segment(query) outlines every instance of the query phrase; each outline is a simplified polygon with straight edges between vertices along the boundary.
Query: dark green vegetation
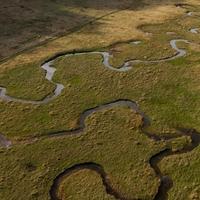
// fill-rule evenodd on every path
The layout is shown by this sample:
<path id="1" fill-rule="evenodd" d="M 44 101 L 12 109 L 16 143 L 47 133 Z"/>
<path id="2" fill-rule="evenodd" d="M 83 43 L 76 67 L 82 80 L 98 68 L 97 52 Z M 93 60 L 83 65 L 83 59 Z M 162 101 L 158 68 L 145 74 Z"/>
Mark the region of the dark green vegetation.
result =
<path id="1" fill-rule="evenodd" d="M 141 116 L 126 107 L 109 109 L 90 115 L 85 122 L 87 127 L 82 134 L 59 137 L 49 137 L 50 134 L 65 130 L 71 130 L 77 128 L 80 115 L 87 109 L 119 99 L 127 99 L 138 102 L 142 111 L 150 117 L 151 125 L 147 131 L 161 135 L 175 135 L 179 128 L 195 129 L 200 132 L 200 89 L 199 85 L 200 77 L 200 47 L 198 43 L 200 35 L 189 32 L 190 28 L 199 26 L 199 7 L 186 6 L 185 12 L 189 10 L 194 11 L 194 15 L 189 17 L 185 14 L 160 24 L 139 25 L 140 30 L 147 33 L 146 37 L 134 38 L 106 47 L 97 45 L 96 49 L 110 51 L 113 55 L 111 62 L 114 66 L 119 66 L 128 59 L 155 60 L 170 57 L 175 53 L 170 46 L 170 40 L 179 38 L 189 40 L 191 44 L 179 43 L 178 46 L 187 49 L 187 56 L 171 61 L 151 64 L 142 63 L 133 66 L 132 70 L 124 73 L 109 70 L 103 65 L 101 56 L 88 54 L 84 55 L 57 58 L 54 64 L 57 70 L 53 81 L 64 84 L 65 88 L 59 97 L 45 105 L 36 105 L 7 102 L 0 100 L 0 132 L 14 142 L 13 146 L 8 149 L 0 149 L 0 199 L 7 200 L 18 199 L 23 200 L 45 200 L 50 198 L 49 192 L 56 177 L 64 170 L 78 164 L 90 162 L 99 164 L 107 174 L 112 187 L 126 199 L 154 199 L 161 182 L 148 162 L 152 157 L 167 147 L 171 147 L 175 152 L 191 142 L 190 137 L 181 137 L 167 142 L 163 141 L 156 142 L 150 139 L 139 129 L 143 123 Z M 16 68 L 14 67 L 1 69 L 0 80 L 0 86 L 6 87 L 10 96 L 32 100 L 40 100 L 52 92 L 55 86 L 48 82 L 45 78 L 45 74 L 39 65 L 44 58 L 39 57 L 37 62 L 32 62 L 31 51 L 30 58 Z M 199 199 L 200 193 L 200 187 L 199 170 L 200 166 L 199 155 L 199 147 L 184 154 L 169 156 L 160 161 L 159 167 L 163 174 L 169 175 L 175 183 L 169 192 L 169 199 L 186 200 Z M 58 196 L 64 199 L 83 199 L 82 197 L 94 199 L 111 199 L 115 198 L 107 193 L 101 177 L 93 171 L 84 169 L 65 177 L 59 186 Z M 95 33 L 94 24 L 86 28 L 84 33 L 79 32 L 78 39 L 90 30 Z M 141 39 L 141 44 L 136 45 L 128 43 L 137 39 Z M 93 40 L 82 42 L 89 45 L 84 48 L 89 48 Z M 14 62 L 20 62 L 20 55 Z M 70 8 L 74 11 L 78 8 Z M 53 46 L 51 50 L 56 51 Z M 117 6 L 121 7 L 119 2 Z M 48 49 L 48 45 L 44 46 Z"/>

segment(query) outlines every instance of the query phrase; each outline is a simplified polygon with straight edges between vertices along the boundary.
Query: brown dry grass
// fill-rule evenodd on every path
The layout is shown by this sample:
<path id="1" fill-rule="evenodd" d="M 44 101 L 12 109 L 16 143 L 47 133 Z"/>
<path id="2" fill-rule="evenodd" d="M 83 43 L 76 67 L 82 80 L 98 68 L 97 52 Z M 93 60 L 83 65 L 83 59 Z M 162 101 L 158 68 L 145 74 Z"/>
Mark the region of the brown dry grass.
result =
<path id="1" fill-rule="evenodd" d="M 0 71 L 1 71 L 8 67 L 11 68 L 18 66 L 20 62 L 21 63 L 26 64 L 34 62 L 40 62 L 53 55 L 59 52 L 66 51 L 70 51 L 76 49 L 82 49 L 95 48 L 109 45 L 117 41 L 121 41 L 131 39 L 135 39 L 147 37 L 141 30 L 137 29 L 137 27 L 143 24 L 150 23 L 160 23 L 170 18 L 173 18 L 183 13 L 184 10 L 171 5 L 154 5 L 152 6 L 148 6 L 141 10 L 136 11 L 134 10 L 123 10 L 98 20 L 92 24 L 87 25 L 79 31 L 66 36 L 62 37 L 50 42 L 45 45 L 35 48 L 29 51 L 15 57 L 0 65 Z"/>
<path id="2" fill-rule="evenodd" d="M 6 0 L 8 1 L 1 2 L 0 13 L 0 58 L 11 55 L 21 50 L 29 48 L 40 43 L 49 39 L 54 38 L 72 31 L 86 23 L 111 12 L 126 7 L 130 4 L 131 0 L 126 0 L 122 2 L 118 0 L 116 1 L 112 1 L 112 6 L 109 10 L 109 3 L 106 3 L 106 1 L 101 1 L 101 7 L 105 9 L 98 8 L 98 1 L 92 1 L 88 0 L 82 5 L 81 1 L 68 0 L 54 1 L 49 0 L 41 1 L 37 0 L 33 1 L 17 0 L 19 1 Z"/>

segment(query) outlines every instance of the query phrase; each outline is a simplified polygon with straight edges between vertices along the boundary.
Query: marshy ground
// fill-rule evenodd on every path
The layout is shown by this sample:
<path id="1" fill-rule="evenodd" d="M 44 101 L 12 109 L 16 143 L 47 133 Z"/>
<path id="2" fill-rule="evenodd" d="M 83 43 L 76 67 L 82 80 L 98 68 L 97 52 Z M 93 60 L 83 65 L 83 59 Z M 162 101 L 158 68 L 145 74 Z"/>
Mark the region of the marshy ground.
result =
<path id="1" fill-rule="evenodd" d="M 7 8 L 8 25 L 3 27 L 0 36 L 1 44 L 7 46 L 1 51 L 0 79 L 0 199 L 5 200 L 37 200 L 51 199 L 56 200 L 77 200 L 81 199 L 108 200 L 118 199 L 125 200 L 139 199 L 200 200 L 200 180 L 199 176 L 200 162 L 200 120 L 199 116 L 200 112 L 200 63 L 200 46 L 199 42 L 200 36 L 200 5 L 198 1 L 190 0 L 181 3 L 175 0 L 163 1 L 150 0 L 138 1 L 84 1 L 49 1 L 29 3 L 25 1 L 18 1 L 15 5 L 8 0 L 0 11 L 0 15 L 4 15 Z M 25 13 L 16 17 L 12 10 L 26 9 Z M 16 23 L 13 19 L 21 21 Z"/>

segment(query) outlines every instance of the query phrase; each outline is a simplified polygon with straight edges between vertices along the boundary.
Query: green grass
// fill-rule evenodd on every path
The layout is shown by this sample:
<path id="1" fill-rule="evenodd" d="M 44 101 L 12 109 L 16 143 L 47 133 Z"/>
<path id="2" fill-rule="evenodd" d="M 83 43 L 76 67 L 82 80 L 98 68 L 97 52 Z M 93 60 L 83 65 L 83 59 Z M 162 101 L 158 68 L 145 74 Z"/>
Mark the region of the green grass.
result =
<path id="1" fill-rule="evenodd" d="M 124 43 L 112 46 L 110 51 L 112 52 L 113 56 L 110 61 L 111 64 L 117 67 L 121 67 L 121 66 L 124 62 L 125 61 L 134 59 L 137 60 L 141 60 L 146 61 L 151 60 L 157 60 L 173 56 L 175 52 L 171 47 L 169 42 L 172 37 L 168 36 L 167 37 L 165 33 L 159 35 L 159 41 L 157 35 L 153 36 L 151 36 L 151 39 L 141 41 L 141 43 L 139 44 Z"/>
<path id="2" fill-rule="evenodd" d="M 159 181 L 153 170 L 148 163 L 151 156 L 164 148 L 164 143 L 158 143 L 149 139 L 138 129 L 142 122 L 141 117 L 128 108 L 119 108 L 111 109 L 96 113 L 89 117 L 86 122 L 87 128 L 85 132 L 76 136 L 68 136 L 60 138 L 48 138 L 28 144 L 19 144 L 7 150 L 2 150 L 0 154 L 0 198 L 5 200 L 16 199 L 32 199 L 43 200 L 48 199 L 49 194 L 49 190 L 55 177 L 65 169 L 78 163 L 93 162 L 102 165 L 109 178 L 113 188 L 127 198 L 137 198 L 152 199 L 157 192 Z M 74 184 L 73 179 L 66 179 L 70 185 Z M 73 190 L 67 195 L 73 195 Z M 90 190 L 88 192 L 94 192 L 97 190 Z M 102 187 L 100 181 L 98 187 Z M 91 196 L 96 195 L 92 193 Z"/>
<path id="3" fill-rule="evenodd" d="M 78 171 L 67 177 L 64 180 L 61 185 L 59 189 L 59 197 L 64 200 L 80 200 L 78 199 L 89 200 L 87 199 L 95 200 L 99 199 L 100 200 L 112 200 L 116 199 L 112 196 L 107 194 L 104 187 L 100 176 L 95 172 L 90 170 L 84 169 L 85 170 Z"/>
<path id="4" fill-rule="evenodd" d="M 98 55 L 88 55 L 76 56 L 65 58 L 60 58 L 54 63 L 57 70 L 53 81 L 64 84 L 65 88 L 60 96 L 48 104 L 39 106 L 27 105 L 16 103 L 9 103 L 1 102 L 0 107 L 1 111 L 0 115 L 1 123 L 0 132 L 10 137 L 21 138 L 25 137 L 42 135 L 51 132 L 61 130 L 67 130 L 76 127 L 78 118 L 83 111 L 89 108 L 118 99 L 129 99 L 138 102 L 141 108 L 146 114 L 152 118 L 152 125 L 151 130 L 159 133 L 166 132 L 172 132 L 178 127 L 193 127 L 200 130 L 198 117 L 199 111 L 199 105 L 198 100 L 200 94 L 198 88 L 198 73 L 193 73 L 194 70 L 198 71 L 198 60 L 199 54 L 191 50 L 187 47 L 189 52 L 188 56 L 177 60 L 159 64 L 151 64 L 147 65 L 141 64 L 134 66 L 132 70 L 126 73 L 116 73 L 105 68 L 101 62 L 102 58 Z M 32 91 L 27 88 L 21 89 L 26 89 L 25 94 L 33 99 L 37 98 L 32 95 Z M 194 59 L 193 65 L 188 64 Z M 10 72 L 3 76 L 7 77 Z M 49 89 L 48 94 L 53 91 Z M 22 79 L 16 79 L 18 82 Z M 45 88 L 45 91 L 49 88 Z"/>
<path id="5" fill-rule="evenodd" d="M 16 98 L 20 98 L 26 100 L 41 100 L 54 90 L 55 86 L 45 79 L 45 73 L 47 73 L 36 64 L 32 63 L 33 64 L 18 66 L 18 67 L 11 70 L 6 70 L 5 73 L 0 74 L 0 85 L 7 88 L 7 95 L 12 96 Z"/>
<path id="6" fill-rule="evenodd" d="M 79 163 L 92 162 L 102 165 L 109 178 L 112 186 L 125 197 L 130 198 L 153 199 L 158 190 L 159 180 L 149 164 L 149 159 L 169 145 L 175 151 L 183 148 L 184 144 L 191 142 L 188 136 L 166 142 L 155 142 L 146 137 L 140 130 L 141 118 L 127 108 L 117 108 L 95 113 L 86 120 L 87 129 L 82 134 L 74 136 L 68 136 L 61 138 L 49 138 L 48 133 L 76 128 L 81 113 L 87 109 L 119 99 L 128 99 L 137 102 L 141 110 L 150 117 L 151 125 L 147 130 L 159 134 L 175 134 L 177 128 L 194 128 L 200 132 L 200 105 L 199 101 L 200 95 L 200 69 L 199 65 L 200 47 L 198 43 L 200 35 L 188 32 L 189 28 L 198 26 L 198 20 L 194 17 L 182 17 L 160 24 L 137 26 L 143 30 L 154 35 L 145 37 L 140 31 L 142 43 L 136 46 L 124 43 L 125 40 L 140 39 L 137 34 L 132 36 L 130 31 L 133 27 L 128 24 L 127 16 L 131 15 L 127 11 L 108 17 L 107 21 L 99 20 L 99 29 L 95 29 L 96 24 L 89 25 L 77 34 L 62 38 L 21 55 L 1 65 L 0 85 L 8 88 L 8 94 L 15 97 L 33 100 L 39 100 L 52 92 L 55 86 L 44 79 L 45 75 L 39 64 L 43 60 L 59 51 L 84 48 L 98 48 L 111 51 L 114 55 L 111 63 L 116 66 L 129 59 L 152 60 L 170 56 L 174 53 L 169 46 L 169 40 L 176 38 L 187 39 L 194 43 L 187 45 L 181 43 L 177 46 L 187 49 L 188 53 L 185 57 L 172 61 L 154 64 L 138 64 L 126 73 L 119 73 L 105 68 L 102 63 L 101 55 L 86 55 L 58 58 L 55 63 L 57 70 L 53 80 L 63 84 L 65 88 L 60 96 L 49 103 L 44 105 L 33 105 L 0 101 L 0 132 L 15 142 L 11 149 L 0 149 L 0 199 L 7 200 L 15 199 L 44 200 L 49 199 L 49 190 L 56 176 L 66 169 Z M 175 184 L 169 194 L 169 199 L 198 199 L 199 193 L 199 148 L 190 153 L 166 158 L 160 163 L 161 171 L 171 176 Z M 82 171 L 78 174 L 74 174 L 64 179 L 59 190 L 59 195 L 63 195 L 67 199 L 72 198 L 82 199 L 84 193 L 85 198 L 111 199 L 106 193 L 99 176 L 91 172 Z M 117 39 L 123 42 L 105 48 L 105 44 L 115 43 Z M 30 139 L 34 136 L 45 136 L 37 141 Z M 173 35 L 166 34 L 166 32 L 177 32 Z M 115 24 L 120 17 L 120 24 Z M 134 31 L 137 23 L 133 22 Z M 93 180 L 97 187 L 93 188 Z M 23 141 L 24 137 L 30 140 Z M 85 194 L 86 188 L 90 188 Z M 94 40 L 99 41 L 93 44 Z"/>
<path id="7" fill-rule="evenodd" d="M 169 200 L 186 200 L 184 199 L 193 200 L 198 200 L 200 195 L 200 185 L 199 187 L 200 179 L 199 175 L 200 163 L 199 156 L 200 152 L 200 148 L 198 146 L 198 148 L 186 154 L 176 155 L 165 158 L 160 164 L 160 167 L 163 173 L 168 175 L 172 178 L 173 182 L 174 183 L 172 188 L 169 192 Z"/>

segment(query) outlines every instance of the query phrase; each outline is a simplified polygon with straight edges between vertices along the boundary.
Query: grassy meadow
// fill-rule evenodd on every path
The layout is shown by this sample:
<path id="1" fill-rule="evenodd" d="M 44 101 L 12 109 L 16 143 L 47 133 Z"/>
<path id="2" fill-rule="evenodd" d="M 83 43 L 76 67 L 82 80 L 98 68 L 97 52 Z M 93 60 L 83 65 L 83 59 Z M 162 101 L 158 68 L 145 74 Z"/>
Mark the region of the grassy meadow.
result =
<path id="1" fill-rule="evenodd" d="M 131 70 L 127 72 L 117 72 L 107 69 L 102 63 L 102 56 L 90 54 L 76 56 L 64 57 L 60 57 L 54 62 L 54 66 L 57 70 L 53 79 L 54 82 L 62 83 L 65 87 L 61 95 L 56 99 L 45 105 L 36 105 L 16 103 L 0 102 L 1 114 L 0 112 L 1 124 L 0 131 L 10 138 L 19 139 L 35 136 L 46 135 L 50 132 L 54 132 L 76 128 L 80 114 L 85 110 L 117 99 L 129 99 L 138 103 L 141 109 L 151 118 L 152 122 L 150 130 L 159 134 L 175 132 L 178 127 L 192 128 L 200 129 L 198 117 L 199 113 L 199 87 L 198 83 L 199 77 L 199 48 L 198 44 L 192 41 L 199 39 L 200 35 L 191 33 L 188 31 L 180 31 L 180 36 L 171 35 L 166 33 L 174 30 L 178 25 L 180 26 L 188 17 L 183 17 L 174 21 L 170 20 L 163 25 L 149 25 L 141 27 L 146 31 L 151 32 L 155 35 L 137 45 L 121 43 L 103 50 L 114 51 L 112 60 L 113 66 L 120 66 L 125 60 L 132 59 L 150 60 L 159 59 L 172 56 L 176 53 L 171 50 L 169 43 L 172 38 L 181 38 L 188 39 L 192 43 L 188 44 L 181 42 L 177 44 L 179 48 L 183 48 L 187 50 L 187 55 L 183 57 L 168 62 L 145 64 L 141 63 L 133 66 Z M 44 79 L 45 75 L 41 68 L 34 65 L 32 66 L 7 69 L 2 75 L 1 85 L 5 87 L 8 85 L 8 93 L 12 96 L 21 97 L 38 100 L 43 98 L 52 92 L 55 86 Z M 27 84 L 30 79 L 26 74 L 31 74 L 32 85 Z M 162 50 L 159 51 L 152 47 L 155 45 Z M 162 33 L 156 33 L 158 26 Z M 13 75 L 8 83 L 9 74 Z M 21 74 L 17 72 L 23 69 Z M 20 84 L 15 84 L 17 80 Z M 145 50 L 146 54 L 142 55 Z M 194 25 L 191 22 L 190 26 Z M 146 46 L 151 48 L 146 49 Z M 16 87 L 12 88 L 13 84 Z"/>
<path id="2" fill-rule="evenodd" d="M 79 163 L 92 162 L 97 163 L 103 167 L 109 178 L 112 187 L 116 189 L 124 198 L 133 198 L 152 199 L 155 195 L 158 189 L 159 184 L 159 180 L 150 166 L 148 161 L 152 155 L 157 153 L 167 146 L 164 142 L 155 142 L 143 134 L 139 129 L 142 123 L 142 117 L 131 110 L 125 107 L 110 109 L 93 114 L 86 120 L 86 131 L 78 135 L 53 138 L 48 138 L 32 143 L 15 145 L 11 148 L 6 150 L 2 149 L 0 155 L 0 198 L 5 200 L 16 199 L 33 199 L 44 200 L 49 199 L 49 190 L 55 177 L 65 169 Z M 81 195 L 75 198 L 80 199 L 83 191 L 77 194 L 78 186 L 74 185 L 74 179 L 70 178 L 63 181 L 60 191 L 61 195 Z M 95 196 L 95 191 L 102 191 L 99 195 L 105 195 L 102 190 L 102 183 L 97 178 L 97 188 L 94 190 L 90 189 L 85 191 L 87 196 Z M 86 181 L 93 175 L 89 174 L 81 184 L 85 184 L 86 188 L 91 184 Z M 62 193 L 62 189 L 67 184 L 73 186 L 73 190 L 67 190 Z M 77 182 L 80 177 L 77 175 Z"/>
<path id="3" fill-rule="evenodd" d="M 140 63 L 132 65 L 132 69 L 126 72 L 116 72 L 105 67 L 102 63 L 103 59 L 101 55 L 88 53 L 83 55 L 63 56 L 56 58 L 53 67 L 57 68 L 52 82 L 62 83 L 65 87 L 60 96 L 46 104 L 38 105 L 5 101 L 0 98 L 0 133 L 13 142 L 10 148 L 0 148 L 0 200 L 50 200 L 49 192 L 56 177 L 65 170 L 78 164 L 91 162 L 102 166 L 113 189 L 117 191 L 124 199 L 138 199 L 153 200 L 157 194 L 160 183 L 159 178 L 149 163 L 150 158 L 167 148 L 177 151 L 192 141 L 189 137 L 182 137 L 168 141 L 161 141 L 157 142 L 147 137 L 141 130 L 143 123 L 142 117 L 126 106 L 108 109 L 94 113 L 86 119 L 86 127 L 81 134 L 56 137 L 50 137 L 52 133 L 77 129 L 80 116 L 85 110 L 120 99 L 126 99 L 136 102 L 141 110 L 149 117 L 151 124 L 146 131 L 160 135 L 175 135 L 178 128 L 194 129 L 200 132 L 200 89 L 199 85 L 200 77 L 200 35 L 189 32 L 191 28 L 199 28 L 200 3 L 196 0 L 186 0 L 187 5 L 180 7 L 174 5 L 181 2 L 175 0 L 109 1 L 84 1 L 75 0 L 55 2 L 49 0 L 42 2 L 22 2 L 10 8 L 11 0 L 6 3 L 13 15 L 9 15 L 7 30 L 0 34 L 0 41 L 8 42 L 4 52 L 0 52 L 0 86 L 6 88 L 9 96 L 29 100 L 42 100 L 54 91 L 55 85 L 45 79 L 45 71 L 41 69 L 41 64 L 48 59 L 60 53 L 102 51 L 108 52 L 113 55 L 109 63 L 117 68 L 129 60 L 142 60 L 146 61 L 159 60 L 175 56 L 177 52 L 171 48 L 170 41 L 174 39 L 185 39 L 190 43 L 178 42 L 177 47 L 188 51 L 185 56 L 169 61 L 157 63 Z M 171 177 L 174 183 L 168 194 L 168 200 L 198 200 L 200 195 L 200 188 L 199 169 L 200 165 L 199 156 L 200 151 L 198 147 L 191 152 L 165 157 L 159 164 L 159 170 Z M 82 169 L 69 174 L 61 181 L 56 195 L 63 200 L 89 199 L 93 200 L 114 200 L 114 196 L 107 193 L 101 177 L 94 170 Z M 27 12 L 17 18 L 13 12 L 16 8 L 24 10 L 31 7 L 32 13 Z M 186 14 L 190 11 L 194 12 L 191 17 Z M 17 32 L 8 34 L 13 28 Z M 14 18 L 22 23 L 14 23 Z M 142 41 L 138 44 L 131 43 L 135 41 Z M 19 29 L 24 31 L 19 35 Z M 1 20 L 5 20 L 6 14 Z"/>

